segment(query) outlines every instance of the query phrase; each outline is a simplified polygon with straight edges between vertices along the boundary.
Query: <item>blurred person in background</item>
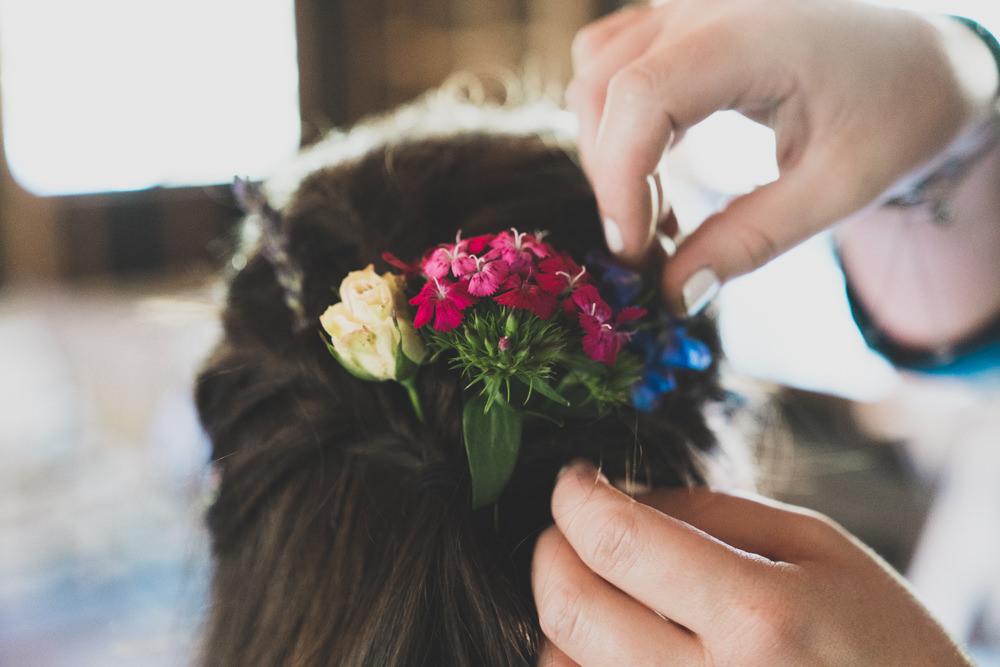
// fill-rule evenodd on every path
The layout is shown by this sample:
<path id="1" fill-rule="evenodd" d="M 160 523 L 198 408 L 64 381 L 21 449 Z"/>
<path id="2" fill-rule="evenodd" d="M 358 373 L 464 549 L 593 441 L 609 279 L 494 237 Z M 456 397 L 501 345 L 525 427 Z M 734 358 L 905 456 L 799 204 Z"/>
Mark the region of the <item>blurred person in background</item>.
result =
<path id="1" fill-rule="evenodd" d="M 679 314 L 693 316 L 711 302 L 723 282 L 757 268 L 809 237 L 833 226 L 855 316 L 869 343 L 902 368 L 992 380 L 1000 363 L 1000 155 L 997 147 L 999 46 L 991 34 L 974 22 L 840 0 L 728 0 L 712 3 L 678 0 L 653 6 L 635 5 L 582 29 L 573 47 L 575 75 L 566 98 L 580 120 L 579 151 L 600 205 L 608 247 L 631 264 L 663 261 L 663 295 Z M 705 491 L 658 493 L 638 503 L 608 485 L 589 482 L 593 472 L 582 466 L 560 477 L 552 499 L 555 524 L 536 546 L 534 584 L 542 626 L 550 641 L 544 665 L 654 664 L 665 655 L 688 655 L 688 664 L 959 665 L 968 661 L 889 567 L 828 519 L 793 507 Z M 734 109 L 776 131 L 779 179 L 735 200 L 684 239 L 670 239 L 677 231 L 656 172 L 666 150 L 681 140 L 685 131 L 717 110 Z M 885 266 L 899 264 L 903 276 L 887 294 Z M 664 619 L 659 632 L 639 631 L 651 611 Z M 938 298 L 931 318 L 926 307 L 932 291 Z"/>

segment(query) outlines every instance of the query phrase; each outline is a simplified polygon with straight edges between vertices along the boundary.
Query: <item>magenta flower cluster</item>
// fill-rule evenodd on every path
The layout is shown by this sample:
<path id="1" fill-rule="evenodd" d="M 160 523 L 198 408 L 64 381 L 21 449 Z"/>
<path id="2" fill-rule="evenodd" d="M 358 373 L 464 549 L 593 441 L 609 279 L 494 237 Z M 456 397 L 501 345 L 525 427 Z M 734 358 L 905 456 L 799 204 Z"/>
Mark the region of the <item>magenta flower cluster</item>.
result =
<path id="1" fill-rule="evenodd" d="M 582 331 L 582 348 L 590 358 L 608 365 L 614 364 L 618 354 L 631 335 L 628 325 L 645 316 L 646 310 L 633 306 L 623 308 L 616 313 L 601 296 L 586 270 L 565 253 L 558 253 L 538 235 L 514 230 L 462 239 L 459 234 L 454 244 L 443 244 L 428 252 L 416 267 L 407 265 L 388 254 L 386 260 L 409 273 L 420 274 L 426 281 L 411 302 L 417 309 L 413 324 L 418 329 L 430 324 L 436 331 L 447 332 L 460 326 L 468 309 L 484 299 L 506 307 L 525 310 L 546 321 L 561 312 L 577 321 Z M 501 348 L 506 341 L 500 340 Z"/>

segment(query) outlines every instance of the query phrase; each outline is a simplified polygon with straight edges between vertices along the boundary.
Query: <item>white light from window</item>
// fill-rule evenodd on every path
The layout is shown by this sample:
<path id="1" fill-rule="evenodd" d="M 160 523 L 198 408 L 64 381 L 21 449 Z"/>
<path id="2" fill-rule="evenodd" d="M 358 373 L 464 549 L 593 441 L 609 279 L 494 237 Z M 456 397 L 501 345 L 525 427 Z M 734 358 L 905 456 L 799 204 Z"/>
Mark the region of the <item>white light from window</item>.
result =
<path id="1" fill-rule="evenodd" d="M 0 0 L 0 78 L 4 145 L 8 164 L 16 180 L 33 193 L 47 195 L 141 189 L 156 186 L 203 185 L 230 181 L 234 175 L 261 177 L 298 148 L 300 129 L 294 0 Z"/>

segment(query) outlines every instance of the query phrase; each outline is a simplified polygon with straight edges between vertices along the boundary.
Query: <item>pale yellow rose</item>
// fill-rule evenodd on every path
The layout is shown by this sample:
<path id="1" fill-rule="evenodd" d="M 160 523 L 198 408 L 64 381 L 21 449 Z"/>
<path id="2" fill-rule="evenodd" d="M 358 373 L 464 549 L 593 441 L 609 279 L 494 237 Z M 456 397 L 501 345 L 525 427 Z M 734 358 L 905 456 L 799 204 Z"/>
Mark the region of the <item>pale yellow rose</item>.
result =
<path id="1" fill-rule="evenodd" d="M 341 302 L 329 307 L 320 318 L 321 324 L 330 337 L 331 344 L 342 364 L 351 372 L 366 379 L 381 380 L 396 379 L 397 355 L 399 349 L 400 335 L 391 319 L 376 322 L 362 323 L 351 316 L 345 303 Z"/>
<path id="2" fill-rule="evenodd" d="M 340 286 L 341 302 L 328 308 L 319 320 L 330 338 L 331 344 L 339 359 L 349 371 L 359 376 L 376 380 L 400 379 L 400 370 L 413 365 L 407 363 L 419 364 L 427 357 L 427 351 L 413 326 L 401 279 L 389 273 L 379 276 L 374 272 L 373 266 L 349 273 Z M 400 348 L 407 360 L 399 359 Z"/>
<path id="3" fill-rule="evenodd" d="M 341 299 L 353 318 L 365 322 L 372 322 L 390 319 L 396 306 L 393 289 L 397 284 L 392 275 L 380 276 L 375 273 L 372 265 L 368 265 L 365 269 L 348 273 L 342 282 L 339 290 Z"/>

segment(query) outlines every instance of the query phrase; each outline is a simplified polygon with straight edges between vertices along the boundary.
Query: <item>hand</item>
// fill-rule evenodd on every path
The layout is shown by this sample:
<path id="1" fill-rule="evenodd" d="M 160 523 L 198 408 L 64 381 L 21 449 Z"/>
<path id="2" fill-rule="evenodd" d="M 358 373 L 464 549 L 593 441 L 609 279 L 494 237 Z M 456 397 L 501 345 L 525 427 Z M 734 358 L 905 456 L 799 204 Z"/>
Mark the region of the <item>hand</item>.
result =
<path id="1" fill-rule="evenodd" d="M 674 310 L 690 314 L 704 304 L 722 281 L 757 268 L 781 252 L 865 206 L 903 176 L 945 148 L 963 127 L 986 114 L 997 88 L 996 66 L 982 41 L 957 22 L 851 0 L 671 0 L 658 6 L 632 6 L 584 28 L 573 43 L 574 79 L 567 91 L 567 102 L 580 119 L 579 149 L 604 218 L 609 247 L 629 263 L 640 263 L 650 256 L 656 223 L 656 203 L 647 186 L 667 146 L 679 141 L 685 130 L 717 110 L 734 109 L 776 130 L 780 179 L 736 200 L 692 234 L 665 267 L 663 289 Z"/>
<path id="2" fill-rule="evenodd" d="M 970 664 L 886 564 L 829 520 L 814 513 L 765 500 L 721 494 L 704 489 L 656 491 L 639 503 L 616 490 L 588 464 L 577 464 L 559 477 L 551 502 L 556 525 L 541 535 L 534 552 L 532 579 L 541 627 L 551 643 L 545 648 L 540 665 L 593 667 L 617 665 L 893 665 L 945 667 Z"/>

